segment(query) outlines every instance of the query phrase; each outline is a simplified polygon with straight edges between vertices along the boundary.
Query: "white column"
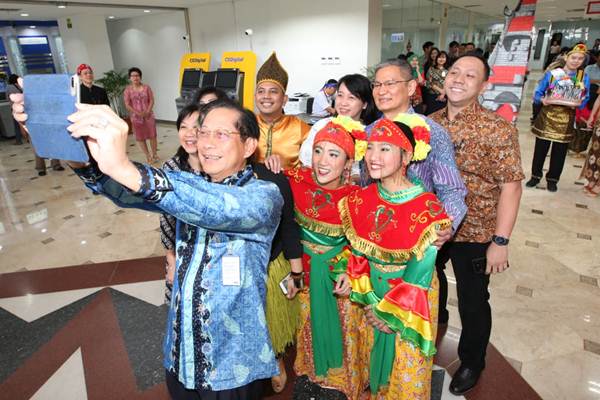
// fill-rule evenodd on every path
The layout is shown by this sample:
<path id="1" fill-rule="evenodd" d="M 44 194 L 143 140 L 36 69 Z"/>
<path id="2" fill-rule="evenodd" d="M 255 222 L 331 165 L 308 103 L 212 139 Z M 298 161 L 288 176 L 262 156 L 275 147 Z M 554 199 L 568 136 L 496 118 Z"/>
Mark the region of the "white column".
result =
<path id="1" fill-rule="evenodd" d="M 444 3 L 442 6 L 441 19 L 439 29 L 439 34 L 438 45 L 440 50 L 447 50 L 447 45 L 446 40 L 448 25 L 448 21 L 449 5 Z"/>

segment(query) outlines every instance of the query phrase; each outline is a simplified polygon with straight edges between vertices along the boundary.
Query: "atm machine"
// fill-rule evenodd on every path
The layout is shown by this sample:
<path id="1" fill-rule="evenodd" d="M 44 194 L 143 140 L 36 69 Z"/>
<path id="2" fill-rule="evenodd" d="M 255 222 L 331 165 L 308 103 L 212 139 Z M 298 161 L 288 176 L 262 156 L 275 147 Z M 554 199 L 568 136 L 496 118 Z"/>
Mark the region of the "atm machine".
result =
<path id="1" fill-rule="evenodd" d="M 224 91 L 230 99 L 237 101 L 243 105 L 244 72 L 234 69 L 229 69 L 221 68 L 215 71 L 210 71 L 203 74 L 201 88 L 213 86 L 218 88 Z"/>
<path id="2" fill-rule="evenodd" d="M 202 69 L 185 69 L 183 73 L 181 84 L 180 93 L 180 97 L 176 98 L 175 102 L 178 114 L 185 106 L 192 103 L 197 95 L 200 89 L 203 76 L 203 72 Z"/>

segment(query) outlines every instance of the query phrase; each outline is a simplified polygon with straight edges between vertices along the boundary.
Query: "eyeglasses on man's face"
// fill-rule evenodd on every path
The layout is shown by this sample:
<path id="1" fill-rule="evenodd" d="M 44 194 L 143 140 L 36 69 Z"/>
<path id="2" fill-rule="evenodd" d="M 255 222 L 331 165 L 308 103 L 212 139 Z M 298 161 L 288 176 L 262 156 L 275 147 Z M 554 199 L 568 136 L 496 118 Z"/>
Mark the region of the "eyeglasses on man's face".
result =
<path id="1" fill-rule="evenodd" d="M 214 129 L 212 130 L 204 127 L 200 127 L 197 131 L 196 135 L 199 140 L 201 139 L 203 140 L 207 139 L 211 136 L 215 137 L 220 141 L 228 141 L 234 135 L 240 135 L 240 132 L 227 130 L 229 129 L 221 128 Z"/>
<path id="2" fill-rule="evenodd" d="M 413 79 L 410 79 L 406 80 L 389 80 L 384 82 L 372 81 L 371 84 L 371 88 L 374 89 L 380 89 L 382 86 L 389 89 L 390 88 L 397 84 L 411 81 Z"/>

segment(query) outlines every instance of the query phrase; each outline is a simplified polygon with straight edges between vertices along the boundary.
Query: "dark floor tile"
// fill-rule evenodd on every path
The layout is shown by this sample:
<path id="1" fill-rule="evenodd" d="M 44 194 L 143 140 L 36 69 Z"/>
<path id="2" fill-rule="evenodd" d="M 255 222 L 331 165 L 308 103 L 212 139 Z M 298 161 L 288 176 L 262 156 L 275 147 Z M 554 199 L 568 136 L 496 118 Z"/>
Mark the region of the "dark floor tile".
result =
<path id="1" fill-rule="evenodd" d="M 35 177 L 31 177 L 30 180 L 34 180 L 38 179 L 38 176 L 33 176 Z"/>
<path id="2" fill-rule="evenodd" d="M 576 208 L 587 209 L 588 209 L 588 206 L 585 204 L 577 203 L 575 204 Z"/>
<path id="3" fill-rule="evenodd" d="M 573 167 L 576 168 L 583 168 L 583 166 L 582 165 L 574 164 Z"/>
<path id="4" fill-rule="evenodd" d="M 128 147 L 134 147 L 135 145 L 136 144 L 132 144 Z"/>
<path id="5" fill-rule="evenodd" d="M 517 286 L 516 289 L 516 293 L 527 297 L 532 297 L 533 293 L 533 289 L 522 286 Z"/>
<path id="6" fill-rule="evenodd" d="M 68 215 L 62 218 L 65 220 L 69 220 L 73 218 L 75 218 L 75 216 L 73 215 Z"/>
<path id="7" fill-rule="evenodd" d="M 576 185 L 583 186 L 584 184 L 584 182 L 576 181 L 573 183 Z"/>
<path id="8" fill-rule="evenodd" d="M 66 176 L 74 176 L 77 174 L 73 173 L 71 173 Z"/>
<path id="9" fill-rule="evenodd" d="M 58 190 L 62 188 L 62 187 L 63 186 L 59 185 L 51 188 L 54 190 Z"/>
<path id="10" fill-rule="evenodd" d="M 543 215 L 543 211 L 541 210 L 536 209 L 532 209 L 531 212 L 535 214 L 542 215 Z"/>
<path id="11" fill-rule="evenodd" d="M 592 236 L 588 234 L 578 233 L 577 234 L 577 238 L 587 240 L 592 240 Z"/>
<path id="12" fill-rule="evenodd" d="M 34 203 L 34 207 L 35 207 L 45 204 L 45 201 L 41 201 Z"/>
<path id="13" fill-rule="evenodd" d="M 598 287 L 599 286 L 598 279 L 594 277 L 584 275 L 580 275 L 580 282 L 583 283 Z"/>
<path id="14" fill-rule="evenodd" d="M 19 169 L 13 169 L 9 172 L 15 172 L 19 171 Z"/>
<path id="15" fill-rule="evenodd" d="M 526 246 L 534 248 L 539 248 L 539 243 L 531 241 L 526 241 L 525 243 L 525 247 Z"/>
<path id="16" fill-rule="evenodd" d="M 120 215 L 125 213 L 127 211 L 123 210 L 118 210 L 113 213 L 116 215 Z"/>
<path id="17" fill-rule="evenodd" d="M 31 163 L 35 160 L 31 159 L 26 161 L 27 163 Z"/>
<path id="18" fill-rule="evenodd" d="M 101 239 L 103 239 L 112 235 L 110 232 L 104 232 L 98 235 Z"/>
<path id="19" fill-rule="evenodd" d="M 12 194 L 16 194 L 16 193 L 20 192 L 20 189 L 18 189 L 11 191 Z"/>
<path id="20" fill-rule="evenodd" d="M 584 339 L 584 350 L 593 353 L 597 355 L 600 355 L 600 343 L 595 342 L 590 340 Z"/>
<path id="21" fill-rule="evenodd" d="M 458 306 L 458 302 L 457 299 L 451 297 L 449 298 L 448 299 L 448 305 L 457 307 Z"/>
<path id="22" fill-rule="evenodd" d="M 41 241 L 45 245 L 50 243 L 56 240 L 51 237 L 46 239 Z"/>

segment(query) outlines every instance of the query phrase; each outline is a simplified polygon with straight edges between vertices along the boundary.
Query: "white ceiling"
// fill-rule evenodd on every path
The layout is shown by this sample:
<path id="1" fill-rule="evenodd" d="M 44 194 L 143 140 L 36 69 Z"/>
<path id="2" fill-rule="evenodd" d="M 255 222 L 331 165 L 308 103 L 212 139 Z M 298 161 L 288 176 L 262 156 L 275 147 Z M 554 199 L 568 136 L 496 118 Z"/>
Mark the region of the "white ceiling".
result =
<path id="1" fill-rule="evenodd" d="M 588 0 L 546 0 L 538 0 L 536 8 L 536 21 L 561 21 L 592 18 L 598 18 L 598 16 L 586 15 L 585 10 L 587 7 Z M 506 5 L 513 9 L 517 4 L 518 0 L 445 0 L 448 4 L 486 15 L 502 18 L 504 6 Z M 388 9 L 414 8 L 418 6 L 423 7 L 431 7 L 432 0 L 382 0 L 384 11 Z M 441 2 L 434 1 L 434 6 L 441 7 Z"/>
<path id="2" fill-rule="evenodd" d="M 0 12 L 0 19 L 18 20 L 23 19 L 44 20 L 84 14 L 114 16 L 118 19 L 144 15 L 142 7 L 150 9 L 154 13 L 158 13 L 162 10 L 152 7 L 167 8 L 183 8 L 196 6 L 207 3 L 228 2 L 233 0 L 80 0 L 76 0 L 80 5 L 69 5 L 70 0 L 48 2 L 35 0 L 27 1 L 12 0 L 0 1 L 0 9 L 9 9 Z M 558 21 L 594 18 L 600 18 L 600 16 L 589 16 L 584 13 L 589 0 L 569 0 L 567 4 L 564 0 L 538 0 L 536 14 L 536 21 Z M 445 0 L 451 5 L 494 17 L 501 17 L 504 6 L 514 7 L 518 0 Z M 419 7 L 441 7 L 441 3 L 430 0 L 381 0 L 385 10 Z M 87 6 L 83 3 L 99 3 L 107 5 L 103 7 Z M 59 9 L 56 4 L 60 3 L 67 3 L 67 8 Z M 29 13 L 29 17 L 20 17 L 21 12 Z M 141 8 L 135 9 L 122 7 L 132 5 Z M 304 1 L 322 1 L 320 0 L 299 0 Z M 109 6 L 114 3 L 115 7 Z"/>

